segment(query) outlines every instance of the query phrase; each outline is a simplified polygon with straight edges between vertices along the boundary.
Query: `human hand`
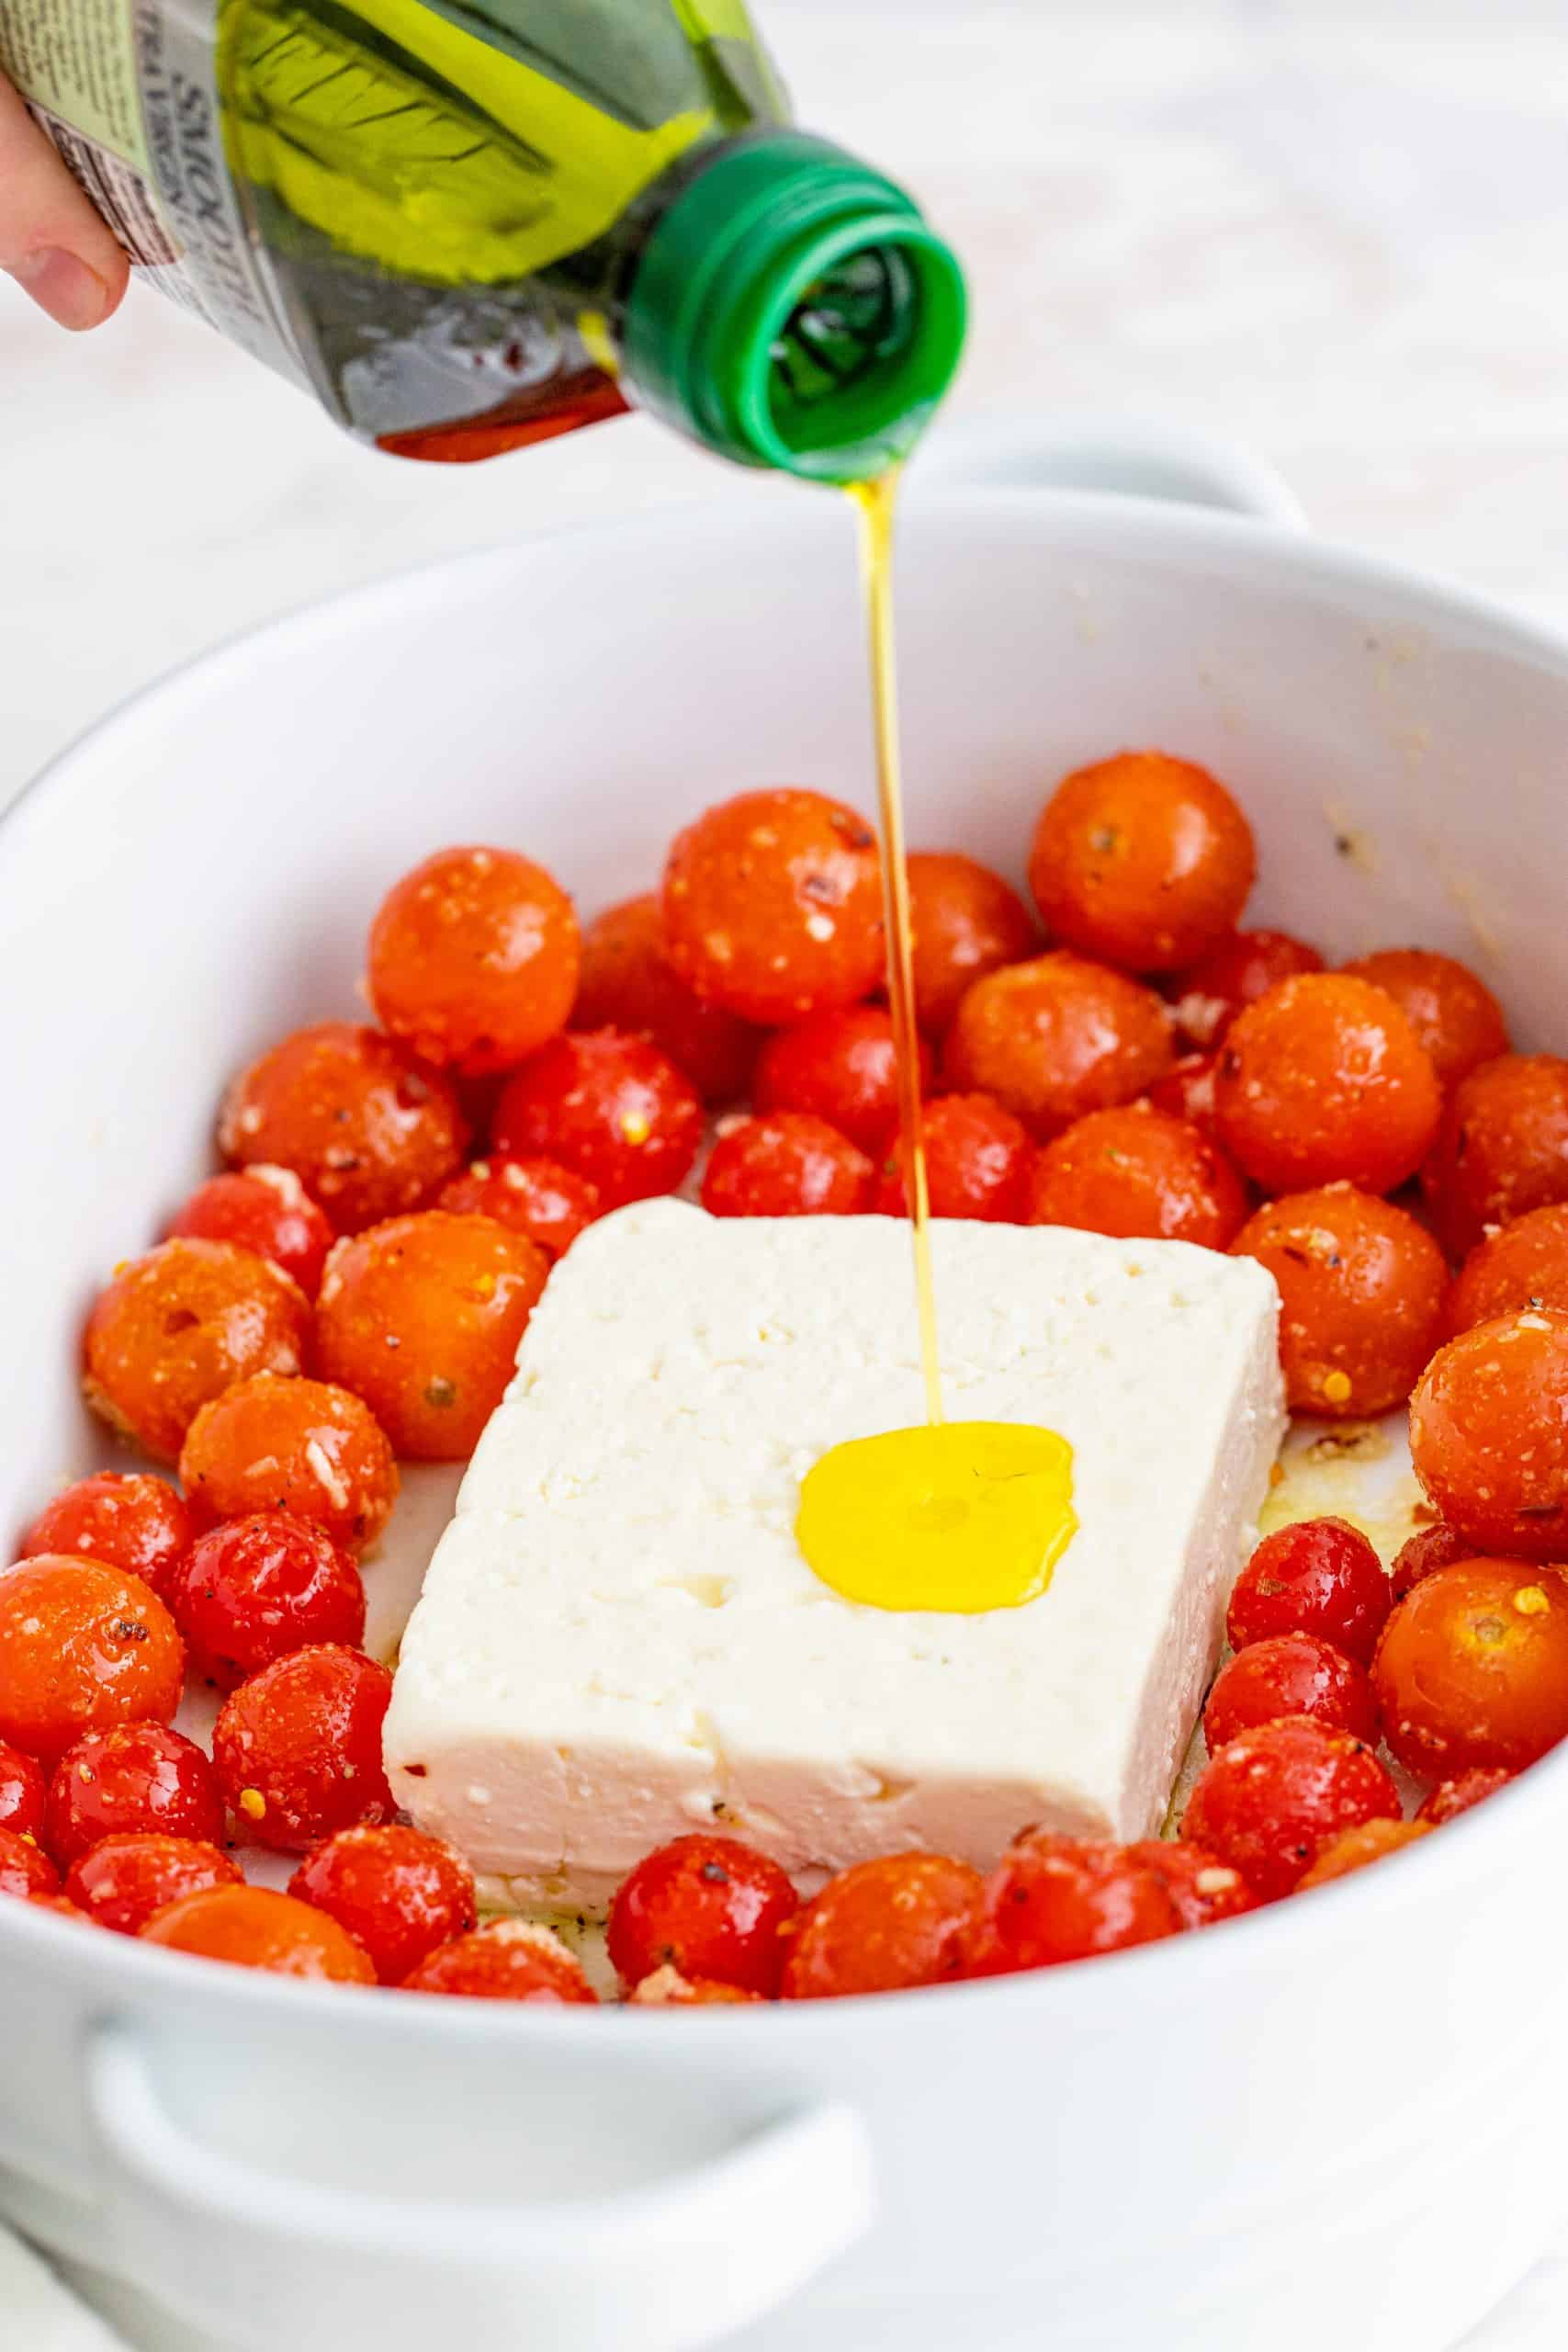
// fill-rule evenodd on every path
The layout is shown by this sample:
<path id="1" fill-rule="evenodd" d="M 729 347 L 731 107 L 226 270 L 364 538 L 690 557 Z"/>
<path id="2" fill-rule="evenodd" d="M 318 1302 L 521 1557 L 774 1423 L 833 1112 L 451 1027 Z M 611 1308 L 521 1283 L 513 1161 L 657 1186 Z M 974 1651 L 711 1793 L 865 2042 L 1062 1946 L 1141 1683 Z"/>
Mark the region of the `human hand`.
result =
<path id="1" fill-rule="evenodd" d="M 109 317 L 119 303 L 129 279 L 129 262 L 116 238 L 85 195 L 10 84 L 0 75 L 0 266 L 60 325 L 77 331 L 96 326 Z"/>

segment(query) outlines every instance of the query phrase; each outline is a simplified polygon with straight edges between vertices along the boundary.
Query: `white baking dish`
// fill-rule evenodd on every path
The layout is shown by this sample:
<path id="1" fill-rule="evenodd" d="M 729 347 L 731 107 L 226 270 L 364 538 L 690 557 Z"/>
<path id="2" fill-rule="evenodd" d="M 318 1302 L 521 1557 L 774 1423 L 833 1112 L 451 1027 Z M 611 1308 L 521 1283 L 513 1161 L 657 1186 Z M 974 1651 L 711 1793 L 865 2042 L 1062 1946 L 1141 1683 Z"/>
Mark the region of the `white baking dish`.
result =
<path id="1" fill-rule="evenodd" d="M 1385 1869 L 1208 1935 L 1026 1980 L 760 2015 L 551 2014 L 284 1984 L 89 1934 L 16 1904 L 0 1906 L 0 2202 L 48 2241 L 132 2279 L 250 2352 L 424 2352 L 432 2343 L 647 2352 L 732 2338 L 736 2352 L 1049 2346 L 1056 2352 L 1201 2344 L 1207 2352 L 1438 2352 L 1506 2288 L 1568 2208 L 1559 2121 L 1568 2086 L 1568 2013 L 1561 1997 L 1568 1755 Z M 287 622 L 203 660 L 88 736 L 0 828 L 0 1057 L 6 1251 L 0 1528 L 98 1453 L 75 1399 L 74 1324 L 95 1285 L 206 1162 L 211 1106 L 233 1063 L 288 1024 L 352 1006 L 365 916 L 389 878 L 440 840 L 513 840 L 558 868 L 589 908 L 649 880 L 671 830 L 709 798 L 757 781 L 805 780 L 865 801 L 868 728 L 849 514 L 828 496 L 773 490 L 711 514 L 688 512 L 447 563 Z M 1345 953 L 1413 937 L 1478 958 L 1498 978 L 1521 1038 L 1562 1042 L 1568 993 L 1562 785 L 1568 758 L 1568 644 L 1421 581 L 1312 543 L 1265 477 L 1199 447 L 1065 434 L 970 437 L 946 463 L 1013 483 L 910 497 L 899 576 L 912 838 L 1018 865 L 1033 809 L 1058 772 L 1118 745 L 1156 742 L 1213 763 L 1240 791 L 1262 838 L 1260 910 Z M 1019 486 L 1019 476 L 1132 482 L 1143 497 Z"/>

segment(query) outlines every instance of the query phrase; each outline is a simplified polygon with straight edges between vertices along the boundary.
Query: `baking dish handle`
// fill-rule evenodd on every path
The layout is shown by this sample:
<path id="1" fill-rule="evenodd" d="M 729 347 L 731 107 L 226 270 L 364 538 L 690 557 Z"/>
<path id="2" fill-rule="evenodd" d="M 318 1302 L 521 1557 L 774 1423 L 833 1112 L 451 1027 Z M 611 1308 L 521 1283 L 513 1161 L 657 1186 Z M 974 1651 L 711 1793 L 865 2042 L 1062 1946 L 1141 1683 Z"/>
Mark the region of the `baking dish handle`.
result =
<path id="1" fill-rule="evenodd" d="M 86 2051 L 89 2103 L 110 2163 L 108 2216 L 120 2265 L 226 2341 L 305 2352 L 341 2352 L 348 2313 L 355 2341 L 398 2352 L 465 2338 L 526 2352 L 690 2352 L 775 2309 L 867 2228 L 875 2200 L 864 2125 L 850 2107 L 826 2102 L 784 2114 L 723 2153 L 658 2184 L 561 2203 L 471 2204 L 421 2202 L 290 2178 L 201 2143 L 168 2111 L 143 2036 L 119 2021 L 97 2027 Z"/>
<path id="2" fill-rule="evenodd" d="M 1111 420 L 1024 413 L 980 416 L 936 427 L 916 459 L 911 481 L 931 489 L 999 487 L 1110 492 L 1202 506 L 1300 531 L 1306 528 L 1304 512 L 1293 492 L 1269 465 L 1245 448 L 1188 428 L 1150 420 Z"/>

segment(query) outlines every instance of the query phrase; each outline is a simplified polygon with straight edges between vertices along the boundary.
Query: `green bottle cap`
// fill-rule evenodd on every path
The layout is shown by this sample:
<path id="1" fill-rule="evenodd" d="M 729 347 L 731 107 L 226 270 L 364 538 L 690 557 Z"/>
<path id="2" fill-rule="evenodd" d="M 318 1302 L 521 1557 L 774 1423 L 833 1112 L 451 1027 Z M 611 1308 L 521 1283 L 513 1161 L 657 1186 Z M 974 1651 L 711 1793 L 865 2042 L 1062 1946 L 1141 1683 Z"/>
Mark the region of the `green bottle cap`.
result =
<path id="1" fill-rule="evenodd" d="M 907 455 L 953 377 L 963 346 L 965 318 L 964 283 L 956 259 L 896 185 L 831 144 L 795 131 L 746 137 L 720 147 L 663 212 L 642 252 L 627 298 L 622 349 L 626 383 L 640 403 L 728 458 L 837 485 L 874 477 Z"/>

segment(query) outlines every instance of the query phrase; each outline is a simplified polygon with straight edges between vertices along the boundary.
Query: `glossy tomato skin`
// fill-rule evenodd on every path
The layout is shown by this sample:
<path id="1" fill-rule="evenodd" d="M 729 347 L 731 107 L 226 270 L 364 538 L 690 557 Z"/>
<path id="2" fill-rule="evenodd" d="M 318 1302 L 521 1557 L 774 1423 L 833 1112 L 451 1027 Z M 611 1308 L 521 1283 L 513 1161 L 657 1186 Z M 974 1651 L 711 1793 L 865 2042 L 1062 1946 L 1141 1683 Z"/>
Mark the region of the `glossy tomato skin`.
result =
<path id="1" fill-rule="evenodd" d="M 156 1832 L 126 1832 L 108 1835 L 83 1853 L 71 1868 L 65 1889 L 69 1900 L 102 1928 L 126 1935 L 137 1936 L 159 1913 L 189 1895 L 215 1887 L 241 1884 L 243 1876 L 236 1864 L 211 1841 Z"/>
<path id="2" fill-rule="evenodd" d="M 961 1001 L 943 1050 L 943 1078 L 955 1091 L 987 1092 L 1014 1114 L 1038 1140 L 1048 1140 L 1089 1113 L 1131 1102 L 1168 1072 L 1174 1058 L 1167 1010 L 1154 992 L 1122 974 L 1063 950 L 998 969 L 973 985 Z"/>
<path id="3" fill-rule="evenodd" d="M 227 1389 L 197 1412 L 180 1454 L 180 1476 L 200 1524 L 272 1510 L 309 1521 L 337 1544 L 360 1554 L 375 1545 L 384 1530 L 399 1492 L 399 1473 L 390 1444 L 367 1405 L 348 1389 L 316 1380 L 262 1374 Z"/>
<path id="4" fill-rule="evenodd" d="M 382 901 L 371 924 L 367 953 L 367 989 L 381 1026 L 426 1062 L 479 1077 L 513 1068 L 564 1025 L 576 994 L 580 953 L 578 922 L 570 899 L 546 869 L 513 850 L 484 846 L 464 846 L 437 851 L 399 880 Z"/>
<path id="5" fill-rule="evenodd" d="M 705 1172 L 701 1193 L 702 1205 L 712 1215 L 723 1216 L 773 1216 L 860 1214 L 869 1208 L 874 1180 L 874 1164 L 859 1148 L 821 1120 L 804 1113 L 781 1112 L 750 1117 L 739 1114 L 722 1122 Z"/>
<path id="6" fill-rule="evenodd" d="M 522 2002 L 536 2005 L 595 2005 L 597 1998 L 576 1960 L 548 1930 L 517 1919 L 500 1919 L 448 1941 L 429 1953 L 404 1981 L 403 1989 L 413 1992 Z"/>
<path id="7" fill-rule="evenodd" d="M 243 1835 L 277 1851 L 304 1852 L 340 1828 L 388 1820 L 395 1812 L 382 1763 L 381 1729 L 391 1693 L 391 1676 L 385 1668 L 346 1646 L 325 1645 L 295 1652 L 265 1668 L 229 1696 L 219 1716 L 213 1741 L 213 1758 L 223 1797 Z"/>
<path id="8" fill-rule="evenodd" d="M 1371 1683 L 1365 1667 L 1317 1635 L 1295 1630 L 1259 1640 L 1236 1653 L 1222 1668 L 1212 1688 L 1203 1713 L 1204 1736 L 1211 1750 L 1217 1750 L 1246 1731 L 1286 1716 L 1307 1716 L 1375 1747 L 1379 1735 L 1379 1716 Z"/>
<path id="9" fill-rule="evenodd" d="M 271 1261 L 297 1283 L 306 1296 L 313 1299 L 334 1231 L 293 1170 L 264 1163 L 214 1176 L 199 1185 L 168 1221 L 164 1238 L 192 1238 L 237 1244 Z"/>
<path id="10" fill-rule="evenodd" d="M 710 1105 L 721 1108 L 746 1093 L 763 1033 L 753 1023 L 698 997 L 670 962 L 657 892 L 618 903 L 599 916 L 584 933 L 579 989 L 570 1025 L 579 1032 L 612 1028 L 653 1043 L 682 1071 Z"/>
<path id="11" fill-rule="evenodd" d="M 1410 1412 L 1410 1446 L 1416 1475 L 1440 1517 L 1479 1554 L 1495 1552 L 1540 1561 L 1568 1558 L 1568 1313 L 1542 1310 L 1498 1317 L 1457 1336 L 1436 1354 L 1413 1393 Z"/>
<path id="12" fill-rule="evenodd" d="M 52 1861 L 30 1836 L 0 1826 L 0 1897 L 29 1899 L 39 1896 L 51 1896 L 60 1893 L 60 1876 Z"/>
<path id="13" fill-rule="evenodd" d="M 998 873 L 958 853 L 912 852 L 907 859 L 913 944 L 912 966 L 918 1022 L 928 1036 L 944 1034 L 966 989 L 988 972 L 1036 953 L 1040 943 L 1035 923 L 1017 892 Z"/>
<path id="14" fill-rule="evenodd" d="M 40 1841 L 44 1835 L 49 1780 L 37 1759 L 15 1747 L 0 1741 L 0 1826 L 17 1835 Z"/>
<path id="15" fill-rule="evenodd" d="M 1220 1147 L 1198 1128 L 1144 1102 L 1090 1114 L 1042 1148 L 1031 1182 L 1028 1222 L 1093 1231 L 1122 1238 L 1171 1238 L 1218 1250 L 1227 1248 L 1246 1221 L 1249 1199 L 1241 1178 Z"/>
<path id="16" fill-rule="evenodd" d="M 95 1561 L 43 1554 L 0 1574 L 0 1737 L 51 1768 L 76 1740 L 93 1729 L 122 1723 L 171 1721 L 180 1702 L 184 1679 L 184 1648 L 169 1610 L 141 1580 Z"/>
<path id="17" fill-rule="evenodd" d="M 1128 752 L 1068 775 L 1046 803 L 1034 833 L 1029 865 L 1030 884 L 1046 928 L 1070 948 L 1134 972 L 1177 972 L 1205 954 L 1232 930 L 1244 907 L 1257 870 L 1252 830 L 1231 795 L 1206 769 L 1160 752 Z"/>
<path id="18" fill-rule="evenodd" d="M 608 1925 L 608 1953 L 625 1986 L 635 1985 L 666 1964 L 691 1977 L 712 1978 L 770 1996 L 778 1991 L 784 1955 L 781 1932 L 800 1908 L 792 1883 L 778 1864 L 738 1840 L 703 1832 L 667 1842 L 644 1858 L 623 1881 L 611 1905 Z"/>
<path id="19" fill-rule="evenodd" d="M 1466 1258 L 1452 1287 L 1450 1314 L 1450 1329 L 1456 1334 L 1503 1314 L 1544 1308 L 1568 1312 L 1568 1202 L 1535 1209 L 1483 1237 Z"/>
<path id="20" fill-rule="evenodd" d="M 1568 1201 L 1568 1060 L 1548 1054 L 1509 1055 L 1481 1064 L 1458 1082 L 1449 1096 L 1431 1149 L 1421 1170 L 1421 1182 L 1440 1238 L 1456 1258 L 1474 1248 L 1491 1225 L 1505 1226 L 1536 1209 Z"/>
<path id="21" fill-rule="evenodd" d="M 1397 1005 L 1383 991 L 1350 975 L 1312 972 L 1280 983 L 1239 1014 L 1224 1039 L 1217 1079 L 1216 1111 L 1219 1136 L 1246 1172 L 1268 1193 L 1300 1192 L 1343 1180 L 1371 1193 L 1387 1193 L 1413 1175 L 1432 1145 L 1443 1105 L 1433 1066 Z"/>
<path id="22" fill-rule="evenodd" d="M 182 1568 L 173 1608 L 186 1642 L 190 1672 L 229 1692 L 275 1661 L 313 1645 L 335 1644 L 355 1648 L 364 1637 L 367 1599 L 353 1556 L 331 1539 L 321 1527 L 283 1510 L 272 1510 L 224 1522 L 198 1540 Z"/>
<path id="23" fill-rule="evenodd" d="M 1459 1816 L 1507 1785 L 1516 1775 L 1501 1767 L 1476 1767 L 1441 1781 L 1429 1790 L 1417 1810 L 1416 1819 L 1429 1826 L 1438 1826 Z"/>
<path id="24" fill-rule="evenodd" d="M 258 1886 L 227 1883 L 198 1889 L 158 1911 L 139 1932 L 148 1942 L 197 1956 L 305 1980 L 366 1984 L 376 1981 L 369 1959 L 337 1923 L 286 1894 Z"/>
<path id="25" fill-rule="evenodd" d="M 1400 1820 L 1399 1795 L 1388 1772 L 1367 1744 L 1306 1718 L 1283 1718 L 1242 1734 L 1209 1759 L 1193 1790 L 1181 1826 L 1181 1837 L 1234 1866 L 1261 1901 L 1271 1901 L 1292 1891 L 1330 1838 L 1373 1819 Z"/>
<path id="26" fill-rule="evenodd" d="M 296 1283 L 271 1262 L 232 1244 L 184 1238 L 168 1241 L 119 1269 L 93 1304 L 85 1340 L 85 1390 L 88 1403 L 113 1429 L 158 1460 L 176 1461 L 191 1421 L 202 1406 L 236 1382 L 264 1372 L 293 1376 L 304 1368 L 310 1339 L 310 1306 Z"/>
<path id="27" fill-rule="evenodd" d="M 873 1157 L 890 1146 L 899 1117 L 897 1056 L 890 1014 L 883 1006 L 867 1004 L 823 1012 L 773 1035 L 763 1046 L 756 1066 L 751 1101 L 757 1113 L 789 1112 L 807 1114 L 826 1122 Z M 931 1050 L 921 1039 L 919 1053 L 921 1091 L 929 1091 L 931 1070 Z"/>
<path id="28" fill-rule="evenodd" d="M 1182 1931 L 1208 1927 L 1259 1907 L 1238 1870 L 1196 1846 L 1164 1838 L 1133 1843 L 1124 1849 L 1129 1860 L 1148 1869 L 1165 1888 Z"/>
<path id="29" fill-rule="evenodd" d="M 1427 1834 L 1427 1825 L 1417 1821 L 1395 1821 L 1378 1818 L 1341 1831 L 1328 1840 L 1297 1884 L 1300 1892 L 1339 1879 L 1404 1849 Z"/>
<path id="30" fill-rule="evenodd" d="M 1431 951 L 1411 948 L 1384 950 L 1349 962 L 1342 968 L 1383 989 L 1398 1004 L 1431 1059 L 1440 1085 L 1448 1090 L 1480 1064 L 1508 1052 L 1509 1041 L 1504 1016 L 1495 996 L 1475 973 L 1460 961 Z"/>
<path id="31" fill-rule="evenodd" d="M 218 1123 L 219 1149 L 232 1166 L 281 1165 L 294 1171 L 340 1235 L 423 1205 L 459 1166 L 468 1130 L 448 1079 L 376 1029 L 331 1021 L 288 1035 L 238 1074 L 226 1094 Z"/>
<path id="32" fill-rule="evenodd" d="M 87 1733 L 63 1754 L 50 1783 L 47 1845 L 63 1870 L 104 1838 L 120 1833 L 157 1832 L 181 1838 L 216 1842 L 223 1833 L 223 1812 L 211 1763 L 197 1744 L 163 1723 L 130 1723 Z"/>
<path id="33" fill-rule="evenodd" d="M 860 1862 L 836 1874 L 786 1928 L 781 1993 L 785 2000 L 836 1997 L 950 1983 L 968 1973 L 987 1936 L 986 1881 L 969 1864 L 940 1855 L 920 1852 L 891 1855 Z"/>
<path id="34" fill-rule="evenodd" d="M 1522 1770 L 1568 1734 L 1568 1581 L 1559 1570 L 1499 1559 L 1477 1558 L 1438 1570 L 1413 1588 L 1388 1622 L 1371 1668 L 1389 1747 L 1406 1769 L 1426 1779 L 1450 1778 L 1476 1767 Z"/>
<path id="35" fill-rule="evenodd" d="M 702 1104 L 695 1087 L 657 1046 L 615 1030 L 563 1034 L 511 1077 L 498 1100 L 492 1121 L 492 1147 L 503 1156 L 544 1156 L 557 1160 L 594 1185 L 605 1210 L 673 1191 L 694 1165 L 705 1128 Z"/>
<path id="36" fill-rule="evenodd" d="M 1438 1568 L 1476 1556 L 1475 1545 L 1440 1521 L 1412 1534 L 1396 1554 L 1390 1571 L 1391 1593 L 1397 1603 L 1417 1582 Z"/>
<path id="37" fill-rule="evenodd" d="M 466 1460 L 511 1379 L 520 1341 L 547 1277 L 550 1261 L 536 1246 L 486 1217 L 427 1212 L 378 1225 L 336 1245 L 323 1278 L 318 1313 L 317 1352 L 325 1377 L 361 1396 L 399 1455 L 423 1460 Z"/>
<path id="38" fill-rule="evenodd" d="M 1191 1124 L 1212 1136 L 1215 1132 L 1219 1054 L 1216 1050 L 1186 1054 L 1178 1058 L 1165 1076 L 1155 1080 L 1148 1089 L 1146 1098 L 1156 1109 Z"/>
<path id="39" fill-rule="evenodd" d="M 671 846 L 662 879 L 660 904 L 669 960 L 699 998 L 752 1022 L 774 1024 L 854 1002 L 869 995 L 882 979 L 886 951 L 880 868 L 874 832 L 858 812 L 818 792 L 784 788 L 744 793 L 707 809 Z"/>
<path id="40" fill-rule="evenodd" d="M 395 1824 L 357 1826 L 340 1831 L 312 1850 L 294 1871 L 288 1891 L 337 1920 L 369 1954 L 381 1984 L 400 1984 L 431 1951 L 473 1928 L 477 1917 L 473 1873 L 457 1849 L 413 1828 Z"/>
<path id="41" fill-rule="evenodd" d="M 1194 967 L 1174 978 L 1168 986 L 1179 1031 L 1195 1048 L 1214 1048 L 1240 1012 L 1284 979 L 1323 969 L 1323 958 L 1314 947 L 1292 935 L 1267 928 L 1235 932 L 1221 941 Z"/>
<path id="42" fill-rule="evenodd" d="M 603 1205 L 597 1186 L 555 1161 L 541 1157 L 512 1158 L 498 1155 L 473 1162 L 443 1188 L 434 1205 L 451 1215 L 484 1215 L 541 1248 L 553 1263 L 600 1214 Z"/>
<path id="43" fill-rule="evenodd" d="M 50 1553 L 94 1558 L 136 1576 L 164 1600 L 172 1575 L 195 1537 L 196 1524 L 186 1500 L 168 1483 L 151 1475 L 102 1472 L 79 1480 L 58 1495 L 34 1521 L 23 1537 L 19 1557 L 28 1558 Z"/>
<path id="44" fill-rule="evenodd" d="M 1000 1104 L 985 1094 L 941 1095 L 922 1106 L 922 1135 L 931 1215 L 983 1221 L 1024 1223 L 1036 1148 L 1025 1126 Z M 904 1149 L 896 1139 L 884 1161 L 872 1205 L 878 1213 L 897 1216 L 909 1214 Z"/>
<path id="45" fill-rule="evenodd" d="M 1179 1931 L 1179 1913 L 1162 1878 L 1122 1847 L 1030 1829 L 1014 1840 L 987 1882 L 987 1942 L 981 1973 L 1005 1973 L 1047 1966 L 1160 1939 Z"/>
<path id="46" fill-rule="evenodd" d="M 689 1978 L 673 1967 L 666 1964 L 637 1985 L 626 1996 L 629 2005 L 644 2007 L 682 2007 L 713 2006 L 751 2005 L 762 2001 L 764 1996 L 712 1979 Z"/>
<path id="47" fill-rule="evenodd" d="M 1226 1614 L 1226 1634 L 1236 1652 L 1270 1636 L 1299 1631 L 1311 1633 L 1364 1666 L 1369 1664 L 1393 1598 L 1375 1548 L 1360 1532 L 1340 1518 L 1327 1516 L 1297 1521 L 1275 1531 L 1258 1544 L 1234 1587 Z"/>
<path id="48" fill-rule="evenodd" d="M 1443 1253 L 1424 1227 L 1404 1209 L 1346 1182 L 1282 1196 L 1257 1212 L 1233 1238 L 1233 1254 L 1254 1258 L 1271 1273 L 1281 1297 L 1280 1351 L 1291 1410 L 1331 1419 L 1376 1417 L 1404 1401 L 1439 1343 L 1448 1320 L 1450 1283 Z"/>

